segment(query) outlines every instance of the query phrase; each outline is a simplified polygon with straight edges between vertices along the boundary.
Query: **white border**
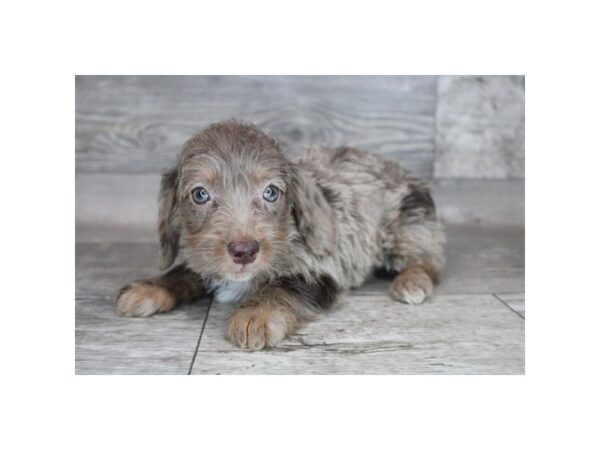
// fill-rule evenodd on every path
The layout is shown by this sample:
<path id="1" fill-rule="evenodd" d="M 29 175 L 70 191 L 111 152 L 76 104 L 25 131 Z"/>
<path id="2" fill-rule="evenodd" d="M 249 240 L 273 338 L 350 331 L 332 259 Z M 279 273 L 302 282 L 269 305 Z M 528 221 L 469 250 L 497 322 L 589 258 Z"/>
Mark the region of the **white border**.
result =
<path id="1" fill-rule="evenodd" d="M 4 282 L 2 322 L 3 363 L 3 448 L 51 446 L 94 448 L 181 448 L 187 444 L 208 448 L 238 446 L 268 448 L 356 447 L 367 448 L 597 448 L 598 358 L 598 229 L 598 71 L 596 67 L 598 28 L 591 2 L 530 2 L 420 1 L 409 4 L 397 2 L 307 1 L 295 3 L 256 0 L 252 2 L 65 2 L 31 2 L 3 7 L 2 137 L 3 234 L 8 251 L 2 251 Z M 440 73 L 527 74 L 527 376 L 517 377 L 187 377 L 77 377 L 73 376 L 74 170 L 74 76 L 78 74 L 266 74 L 435 74 Z"/>

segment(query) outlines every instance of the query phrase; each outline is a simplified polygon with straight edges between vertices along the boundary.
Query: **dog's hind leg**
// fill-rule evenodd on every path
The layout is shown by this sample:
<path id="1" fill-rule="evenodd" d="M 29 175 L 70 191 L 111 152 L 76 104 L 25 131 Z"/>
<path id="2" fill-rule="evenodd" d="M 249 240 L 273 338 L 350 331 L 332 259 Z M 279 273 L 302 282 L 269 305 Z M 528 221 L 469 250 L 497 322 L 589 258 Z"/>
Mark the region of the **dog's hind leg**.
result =
<path id="1" fill-rule="evenodd" d="M 445 238 L 442 226 L 437 218 L 434 203 L 425 184 L 415 180 L 409 184 L 410 191 L 402 200 L 399 209 L 390 213 L 385 223 L 382 235 L 382 242 L 387 268 L 398 274 L 393 281 L 389 291 L 393 299 L 412 304 L 419 304 L 432 295 L 434 285 L 444 264 L 443 247 Z"/>
<path id="2" fill-rule="evenodd" d="M 183 302 L 192 301 L 205 295 L 207 291 L 201 280 L 200 276 L 182 264 L 177 266 L 162 276 L 136 281 L 122 288 L 117 297 L 115 303 L 116 313 L 121 316 L 132 316 L 145 317 L 160 312 L 168 312 Z"/>

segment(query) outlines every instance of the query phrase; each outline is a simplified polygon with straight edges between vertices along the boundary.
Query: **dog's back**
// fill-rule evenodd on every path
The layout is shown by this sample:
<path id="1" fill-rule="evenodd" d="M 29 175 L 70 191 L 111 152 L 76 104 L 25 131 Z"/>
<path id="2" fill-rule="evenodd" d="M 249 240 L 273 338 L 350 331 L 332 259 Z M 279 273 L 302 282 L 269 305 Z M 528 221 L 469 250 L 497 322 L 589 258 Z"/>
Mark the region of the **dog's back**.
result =
<path id="1" fill-rule="evenodd" d="M 426 259 L 426 265 L 432 274 L 437 273 L 443 264 L 442 247 L 444 236 L 426 183 L 413 176 L 397 162 L 378 154 L 350 147 L 342 147 L 333 149 L 319 147 L 308 149 L 297 164 L 311 175 L 334 211 L 337 227 L 337 242 L 335 255 L 335 277 L 345 287 L 359 287 L 375 267 L 398 272 L 408 265 L 406 256 L 412 256 L 419 260 Z"/>

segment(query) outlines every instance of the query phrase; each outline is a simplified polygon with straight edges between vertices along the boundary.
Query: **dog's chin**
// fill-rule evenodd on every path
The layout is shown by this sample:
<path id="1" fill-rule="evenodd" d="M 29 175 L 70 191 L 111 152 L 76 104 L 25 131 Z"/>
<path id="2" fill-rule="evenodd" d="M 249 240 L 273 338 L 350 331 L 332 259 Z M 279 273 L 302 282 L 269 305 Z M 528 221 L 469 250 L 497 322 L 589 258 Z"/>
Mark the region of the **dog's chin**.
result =
<path id="1" fill-rule="evenodd" d="M 225 281 L 230 282 L 244 282 L 249 281 L 253 278 L 253 274 L 228 274 L 224 276 Z"/>
<path id="2" fill-rule="evenodd" d="M 254 276 L 255 272 L 252 268 L 246 265 L 240 267 L 222 274 L 225 280 L 231 282 L 242 282 L 251 280 Z"/>

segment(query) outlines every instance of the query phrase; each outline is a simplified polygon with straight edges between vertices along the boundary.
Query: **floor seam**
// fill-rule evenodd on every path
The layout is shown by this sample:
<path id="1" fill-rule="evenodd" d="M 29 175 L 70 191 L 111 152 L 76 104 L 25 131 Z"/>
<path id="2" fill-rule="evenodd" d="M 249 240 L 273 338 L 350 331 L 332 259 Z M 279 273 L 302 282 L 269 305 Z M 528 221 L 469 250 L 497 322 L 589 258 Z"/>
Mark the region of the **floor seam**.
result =
<path id="1" fill-rule="evenodd" d="M 213 301 L 213 297 L 211 296 L 203 322 L 199 335 L 198 339 L 193 356 L 189 367 L 187 375 L 191 375 L 196 358 L 201 342 L 202 338 L 207 322 Z"/>
<path id="2" fill-rule="evenodd" d="M 514 313 L 520 318 L 524 320 L 525 320 L 524 316 L 514 309 L 499 297 L 496 293 L 492 293 L 493 296 L 499 301 L 507 308 Z"/>

